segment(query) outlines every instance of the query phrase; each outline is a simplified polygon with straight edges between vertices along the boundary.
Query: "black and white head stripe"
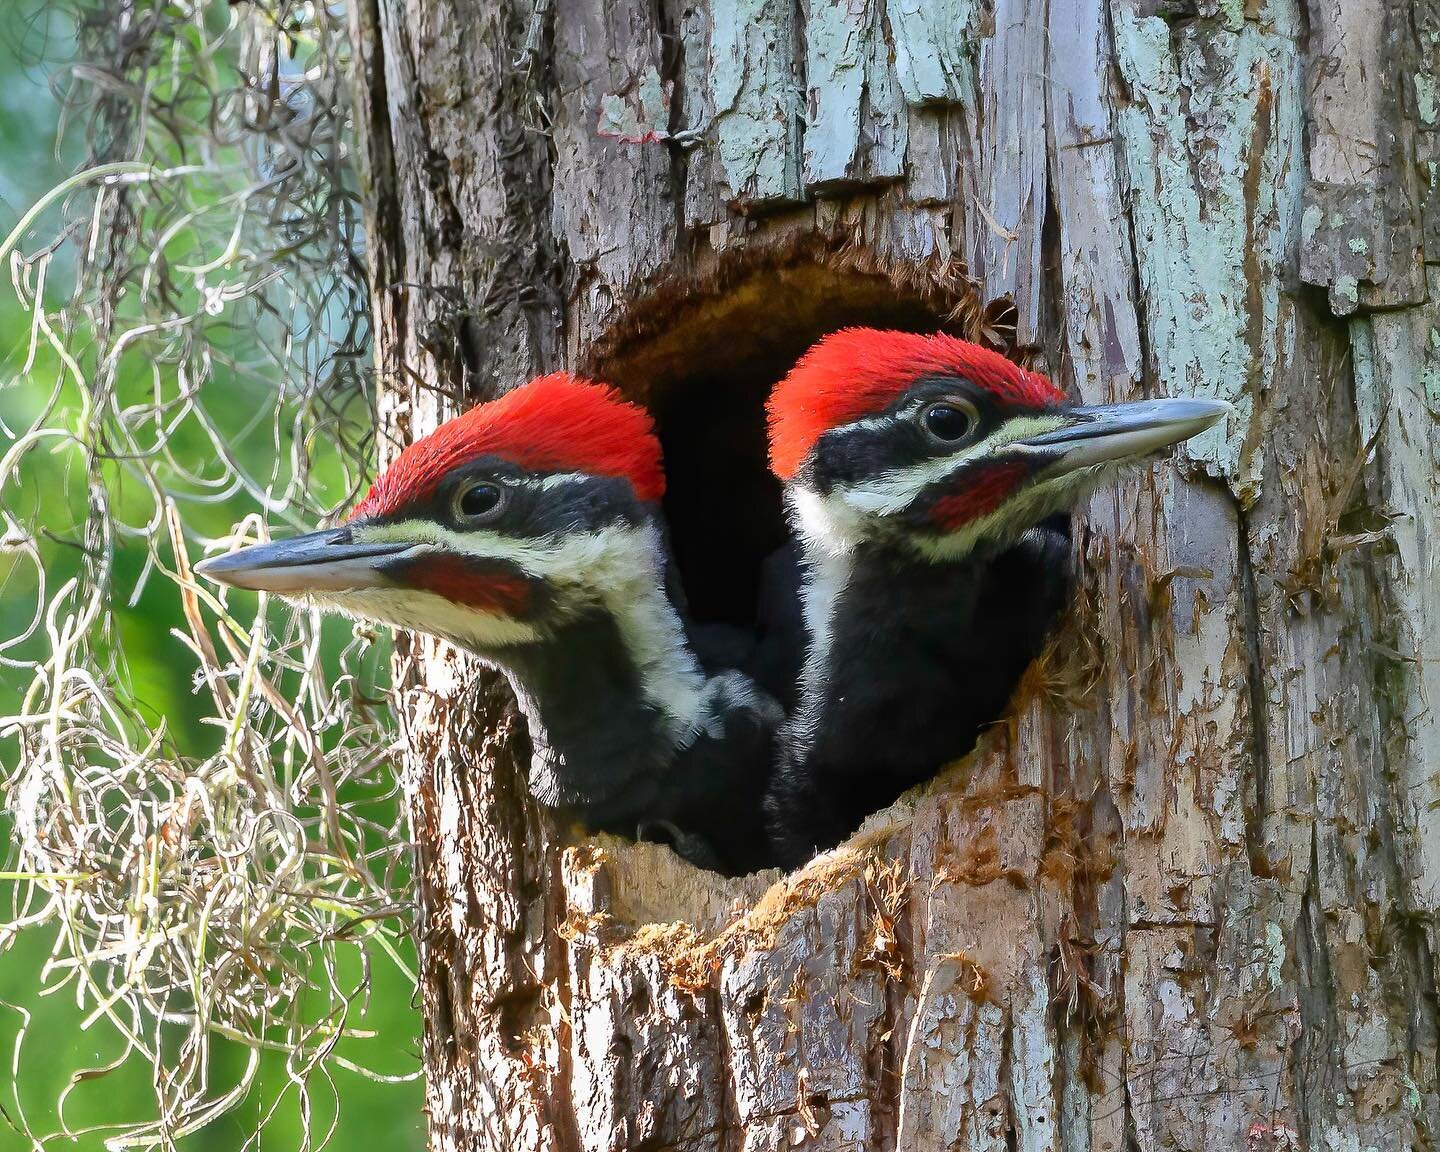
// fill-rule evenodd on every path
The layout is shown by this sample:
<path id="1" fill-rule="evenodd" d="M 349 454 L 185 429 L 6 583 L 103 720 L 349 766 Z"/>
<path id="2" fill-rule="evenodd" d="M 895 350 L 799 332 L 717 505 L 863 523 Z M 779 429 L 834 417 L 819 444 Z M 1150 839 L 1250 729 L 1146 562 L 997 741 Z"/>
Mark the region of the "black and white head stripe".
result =
<path id="1" fill-rule="evenodd" d="M 900 540 L 929 539 L 955 531 L 966 510 L 954 502 L 958 494 L 971 490 L 1003 497 L 1043 468 L 1050 457 L 1027 450 L 1025 438 L 1061 427 L 1064 421 L 1059 409 L 1016 409 L 968 380 L 929 376 L 892 401 L 883 411 L 824 432 L 787 487 L 791 513 L 800 534 L 833 554 L 847 552 L 865 540 L 884 535 Z"/>
<path id="2" fill-rule="evenodd" d="M 1177 399 L 1095 407 L 1010 403 L 1000 395 L 961 378 L 925 377 L 879 412 L 822 433 L 786 488 L 797 530 L 807 541 L 833 554 L 844 554 L 865 540 L 890 539 L 937 560 L 966 554 L 980 544 L 1007 545 L 1040 519 L 1070 506 L 1120 465 L 1205 430 L 1230 410 L 1220 401 Z"/>

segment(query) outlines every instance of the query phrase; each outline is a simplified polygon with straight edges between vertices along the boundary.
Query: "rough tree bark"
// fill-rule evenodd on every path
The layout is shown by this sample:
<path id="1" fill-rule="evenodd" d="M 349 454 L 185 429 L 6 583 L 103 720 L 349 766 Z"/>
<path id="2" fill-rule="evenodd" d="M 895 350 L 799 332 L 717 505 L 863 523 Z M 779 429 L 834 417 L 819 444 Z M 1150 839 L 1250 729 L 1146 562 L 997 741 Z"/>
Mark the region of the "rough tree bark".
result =
<path id="1" fill-rule="evenodd" d="M 1238 407 L 1231 425 L 1093 501 L 1077 523 L 1082 590 L 1059 644 L 1027 679 L 1013 713 L 967 762 L 876 820 L 852 845 L 794 876 L 725 881 L 689 869 L 658 848 L 569 842 L 525 796 L 523 735 L 501 686 L 440 644 L 403 645 L 398 700 L 408 733 L 405 775 L 419 857 L 425 1053 L 435 1149 L 902 1149 L 1227 1150 L 1432 1148 L 1437 1140 L 1437 912 L 1440 908 L 1440 385 L 1439 8 L 1429 0 L 578 0 L 354 0 L 384 439 L 399 444 L 470 402 L 559 365 L 601 373 L 660 411 L 671 455 L 733 449 L 733 485 L 773 528 L 775 494 L 758 474 L 758 398 L 809 338 L 846 322 L 938 325 L 1012 341 L 1088 402 L 1153 393 L 1221 395 Z"/>

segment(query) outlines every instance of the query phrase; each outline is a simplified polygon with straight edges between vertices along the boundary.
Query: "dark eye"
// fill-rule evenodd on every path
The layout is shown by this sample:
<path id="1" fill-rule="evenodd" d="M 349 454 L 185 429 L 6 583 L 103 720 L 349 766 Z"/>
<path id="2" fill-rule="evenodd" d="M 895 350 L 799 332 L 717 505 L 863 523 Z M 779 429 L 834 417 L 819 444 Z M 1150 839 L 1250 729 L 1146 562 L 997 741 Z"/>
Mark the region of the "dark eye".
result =
<path id="1" fill-rule="evenodd" d="M 497 484 L 485 481 L 470 484 L 459 491 L 456 498 L 455 506 L 461 518 L 476 521 L 485 521 L 494 518 L 502 508 L 504 501 L 504 490 Z"/>
<path id="2" fill-rule="evenodd" d="M 953 443 L 965 439 L 974 429 L 978 421 L 978 414 L 969 406 L 951 400 L 934 404 L 923 411 L 922 418 L 924 426 L 931 436 L 940 442 Z"/>

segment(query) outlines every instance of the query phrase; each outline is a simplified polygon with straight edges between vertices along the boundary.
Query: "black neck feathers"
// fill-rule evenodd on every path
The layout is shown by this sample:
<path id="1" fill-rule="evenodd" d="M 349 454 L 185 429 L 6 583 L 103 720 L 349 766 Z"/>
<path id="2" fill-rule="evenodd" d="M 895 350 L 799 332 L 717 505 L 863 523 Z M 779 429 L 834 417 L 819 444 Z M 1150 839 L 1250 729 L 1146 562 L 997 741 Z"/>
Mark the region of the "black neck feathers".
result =
<path id="1" fill-rule="evenodd" d="M 923 562 L 886 546 L 865 545 L 846 557 L 812 560 L 808 580 L 807 628 L 811 647 L 798 710 L 785 733 L 785 745 L 768 805 L 789 864 L 841 841 L 867 816 L 972 749 L 980 732 L 1000 717 L 1022 672 L 1039 652 L 1069 589 L 1069 531 L 1047 523 L 996 556 L 975 555 L 944 563 Z"/>

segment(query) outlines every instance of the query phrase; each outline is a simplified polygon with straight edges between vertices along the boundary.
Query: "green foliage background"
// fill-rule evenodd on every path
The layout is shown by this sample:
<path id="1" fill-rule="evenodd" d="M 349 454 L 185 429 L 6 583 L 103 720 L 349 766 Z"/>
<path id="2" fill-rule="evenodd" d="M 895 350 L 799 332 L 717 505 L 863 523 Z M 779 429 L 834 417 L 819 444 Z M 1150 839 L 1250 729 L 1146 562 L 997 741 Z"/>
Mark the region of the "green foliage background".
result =
<path id="1" fill-rule="evenodd" d="M 103 1019 L 81 1031 L 91 1006 L 78 1007 L 72 987 L 48 996 L 43 968 L 56 930 L 54 924 L 22 932 L 14 947 L 0 953 L 0 1152 L 35 1147 L 27 1132 L 44 1136 L 61 1130 L 57 1101 L 70 1086 L 63 1119 L 71 1130 L 152 1119 L 155 1108 L 149 1070 L 131 1061 L 111 1074 L 74 1080 L 79 1072 L 108 1064 L 121 1047 Z M 4 0 L 0 5 L 0 234 L 7 233 L 28 207 L 77 168 L 81 148 L 61 130 L 61 107 L 52 90 L 57 62 L 68 59 L 68 46 L 53 40 L 65 27 L 44 17 L 46 0 Z M 194 683 L 194 659 L 170 633 L 184 624 L 174 585 L 151 579 L 134 603 L 121 602 L 138 583 L 145 561 L 144 548 L 122 541 L 116 548 L 116 630 L 108 639 L 120 656 L 128 693 L 145 715 L 164 720 L 177 755 L 204 756 L 219 742 Z M 316 1093 L 319 1111 L 334 1111 L 333 1148 L 423 1148 L 422 1090 L 418 1080 L 381 1084 L 338 1066 L 332 1070 L 334 1091 Z M 46 573 L 59 579 L 81 571 L 72 535 L 85 510 L 84 483 L 61 452 L 26 471 L 28 491 L 7 490 L 10 513 L 43 536 Z M 184 1149 L 301 1148 L 304 1128 L 281 1055 L 265 1055 L 258 1091 L 238 1109 L 178 1143 Z M 37 418 L 62 369 L 53 353 L 42 352 L 24 375 L 31 320 L 6 281 L 0 288 L 0 455 Z M 339 1051 L 355 1062 L 395 1077 L 418 1068 L 418 1019 L 407 979 L 391 964 L 374 965 L 368 1007 L 349 1021 L 377 1037 L 343 1043 Z M 0 548 L 0 639 L 18 635 L 32 620 L 37 589 L 25 567 Z M 255 410 L 255 381 L 234 380 L 208 397 L 208 406 L 222 426 L 243 427 Z M 221 503 L 186 508 L 185 517 L 203 536 L 216 537 L 257 507 L 241 493 Z M 0 715 L 12 713 L 30 676 L 22 670 L 0 667 Z M 217 1092 L 243 1065 L 243 1052 L 221 1040 L 214 1066 Z M 100 1150 L 104 1138 L 93 1133 L 74 1140 L 58 1135 L 44 1146 Z M 337 463 L 319 459 L 316 474 L 336 484 L 335 501 L 343 496 Z M 349 628 L 338 623 L 325 637 L 333 653 L 350 641 Z M 51 236 L 62 219 L 58 205 L 36 227 L 35 234 Z M 274 447 L 261 436 L 241 449 L 258 458 Z M 326 1133 L 332 1118 L 317 1114 L 309 1121 L 311 1133 Z M 9 882 L 0 878 L 0 907 L 10 906 Z M 24 1045 L 16 1053 L 16 1037 L 28 1016 Z M 115 499 L 125 500 L 124 482 L 117 474 Z M 0 742 L 0 757 L 15 754 Z M 10 836 L 0 815 L 0 835 Z"/>

